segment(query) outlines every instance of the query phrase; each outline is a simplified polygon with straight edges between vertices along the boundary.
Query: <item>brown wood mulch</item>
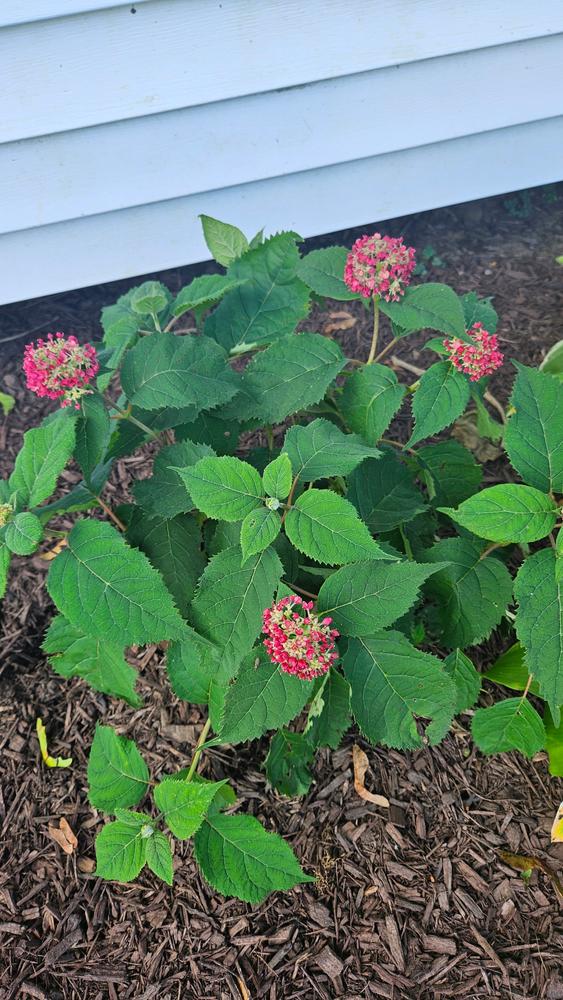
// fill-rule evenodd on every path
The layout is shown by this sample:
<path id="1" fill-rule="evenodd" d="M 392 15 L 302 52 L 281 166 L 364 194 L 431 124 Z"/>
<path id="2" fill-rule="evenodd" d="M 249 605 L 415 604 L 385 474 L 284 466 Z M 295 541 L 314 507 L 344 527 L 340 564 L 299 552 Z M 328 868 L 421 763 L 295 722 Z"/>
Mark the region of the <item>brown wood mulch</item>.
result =
<path id="1" fill-rule="evenodd" d="M 17 561 L 1 622 L 0 714 L 0 1000 L 31 997 L 40 1000 L 228 1000 L 315 998 L 491 998 L 527 1000 L 563 998 L 563 922 L 555 886 L 542 872 L 525 879 L 498 856 L 501 849 L 547 860 L 555 872 L 563 865 L 563 850 L 549 846 L 549 827 L 562 794 L 561 783 L 549 777 L 543 754 L 530 762 L 515 754 L 486 760 L 473 749 L 468 733 L 470 713 L 463 715 L 441 746 L 411 754 L 372 748 L 351 733 L 338 751 L 321 754 L 312 792 L 302 801 L 285 800 L 266 788 L 260 765 L 266 745 L 212 751 L 205 758 L 205 773 L 232 779 L 243 806 L 291 842 L 308 871 L 318 874 L 318 884 L 275 895 L 256 908 L 221 897 L 202 882 L 186 845 L 177 845 L 175 886 L 172 891 L 146 872 L 131 886 L 107 885 L 93 875 L 93 839 L 102 819 L 88 805 L 85 793 L 86 758 L 96 719 L 103 719 L 136 740 L 156 777 L 185 763 L 202 721 L 198 710 L 171 697 L 159 651 L 149 647 L 131 655 L 140 669 L 145 708 L 133 710 L 95 693 L 80 681 L 66 682 L 51 673 L 38 647 L 51 610 L 43 586 L 47 563 L 38 558 Z M 563 336 L 562 277 L 552 259 L 563 251 L 562 191 L 555 203 L 541 189 L 532 193 L 529 218 L 513 218 L 501 198 L 385 224 L 385 231 L 403 232 L 419 250 L 431 244 L 446 266 L 429 269 L 428 278 L 493 295 L 501 318 L 500 334 L 507 352 L 536 364 L 551 344 Z M 130 281 L 1 308 L 0 339 L 43 325 L 94 338 L 100 305 L 114 300 Z M 42 411 L 22 388 L 18 358 L 25 339 L 0 343 L 0 387 L 17 393 L 18 408 L 0 425 L 0 473 L 8 473 L 24 429 L 38 421 Z M 362 801 L 354 792 L 351 749 L 355 740 L 367 751 L 371 767 L 370 788 L 390 798 L 389 811 Z M 365 354 L 368 322 L 360 306 L 340 303 L 327 311 L 351 313 L 355 323 L 345 334 L 347 348 Z M 37 715 L 46 723 L 51 753 L 74 758 L 70 770 L 49 770 L 41 765 L 34 731 Z M 131 475 L 146 474 L 146 457 L 120 461 L 107 496 L 123 497 Z M 79 840 L 76 850 L 66 855 L 48 831 L 66 819 Z M 193 268 L 160 276 L 178 288 Z M 510 380 L 508 374 L 494 382 L 502 397 Z M 336 319 L 317 312 L 318 329 Z M 400 356 L 422 363 L 405 344 Z M 72 469 L 65 474 L 67 486 L 78 478 Z M 357 232 L 337 235 L 347 245 Z"/>

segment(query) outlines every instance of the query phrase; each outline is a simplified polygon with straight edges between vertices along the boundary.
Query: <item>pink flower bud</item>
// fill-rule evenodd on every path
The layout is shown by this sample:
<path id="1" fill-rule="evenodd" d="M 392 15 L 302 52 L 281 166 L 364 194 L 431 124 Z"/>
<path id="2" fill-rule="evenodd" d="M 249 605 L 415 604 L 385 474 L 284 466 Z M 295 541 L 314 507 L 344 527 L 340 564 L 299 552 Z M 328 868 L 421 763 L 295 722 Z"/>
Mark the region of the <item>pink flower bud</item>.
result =
<path id="1" fill-rule="evenodd" d="M 459 371 L 467 374 L 472 382 L 478 381 L 482 377 L 490 375 L 503 364 L 504 355 L 498 348 L 498 338 L 485 330 L 480 322 L 476 322 L 467 332 L 474 342 L 473 344 L 468 344 L 456 338 L 448 339 L 443 342 L 449 353 L 449 358 L 453 366 Z"/>
<path id="2" fill-rule="evenodd" d="M 271 608 L 266 609 L 263 614 L 264 645 L 273 663 L 277 663 L 284 672 L 294 675 L 304 680 L 310 680 L 327 672 L 338 657 L 334 640 L 340 635 L 336 629 L 329 629 L 327 624 L 333 619 L 319 620 L 318 616 L 312 612 L 314 605 L 312 601 L 307 602 L 297 595 L 291 595 L 280 600 Z"/>
<path id="3" fill-rule="evenodd" d="M 371 236 L 364 236 L 355 242 L 347 258 L 344 271 L 344 281 L 350 290 L 366 297 L 381 296 L 387 301 L 397 301 L 403 294 L 410 281 L 411 274 L 415 266 L 415 248 L 404 246 L 402 237 L 394 238 L 375 233 Z"/>
<path id="4" fill-rule="evenodd" d="M 79 410 L 79 401 L 82 396 L 90 391 L 87 387 L 95 377 L 99 369 L 95 348 L 91 344 L 80 345 L 73 335 L 65 338 L 63 333 L 58 332 L 54 335 L 49 333 L 46 340 L 38 339 L 37 344 L 29 343 L 25 348 L 23 365 L 27 387 L 38 396 L 61 400 L 61 407 L 73 405 Z"/>

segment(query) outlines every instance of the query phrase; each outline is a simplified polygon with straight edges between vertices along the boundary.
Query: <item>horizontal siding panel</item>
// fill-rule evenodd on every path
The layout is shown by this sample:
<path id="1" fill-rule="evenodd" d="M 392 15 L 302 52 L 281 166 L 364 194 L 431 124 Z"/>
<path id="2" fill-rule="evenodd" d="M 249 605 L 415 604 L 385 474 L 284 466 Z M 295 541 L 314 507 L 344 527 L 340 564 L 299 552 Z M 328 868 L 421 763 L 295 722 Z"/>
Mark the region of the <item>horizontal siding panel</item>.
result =
<path id="1" fill-rule="evenodd" d="M 66 16 L 113 7 L 120 5 L 119 0 L 2 0 L 0 8 L 0 28 L 11 25 L 27 23 L 40 20 Z M 142 3 L 150 2 L 147 0 L 136 0 L 128 4 L 129 9 Z"/>
<path id="2" fill-rule="evenodd" d="M 0 231 L 7 232 L 163 200 L 310 169 L 563 114 L 563 35 L 540 39 L 388 68 L 278 92 L 274 92 L 0 146 L 0 186 L 5 206 L 0 219 Z M 490 100 L 490 94 L 503 92 L 503 100 Z"/>
<path id="3" fill-rule="evenodd" d="M 0 29 L 0 90 L 3 96 L 0 141 L 10 141 L 213 102 L 453 53 L 563 32 L 563 2 L 555 0 L 475 0 L 467 5 L 453 0 L 382 0 L 360 3 L 353 0 L 211 0 L 155 0 L 140 5 L 132 15 L 129 5 Z"/>
<path id="4" fill-rule="evenodd" d="M 13 301 L 208 259 L 197 216 L 202 211 L 235 223 L 250 234 L 265 224 L 269 231 L 291 227 L 306 236 L 366 223 L 370 218 L 378 220 L 563 179 L 562 117 L 513 127 L 357 161 L 126 210 L 0 236 L 0 303 Z"/>

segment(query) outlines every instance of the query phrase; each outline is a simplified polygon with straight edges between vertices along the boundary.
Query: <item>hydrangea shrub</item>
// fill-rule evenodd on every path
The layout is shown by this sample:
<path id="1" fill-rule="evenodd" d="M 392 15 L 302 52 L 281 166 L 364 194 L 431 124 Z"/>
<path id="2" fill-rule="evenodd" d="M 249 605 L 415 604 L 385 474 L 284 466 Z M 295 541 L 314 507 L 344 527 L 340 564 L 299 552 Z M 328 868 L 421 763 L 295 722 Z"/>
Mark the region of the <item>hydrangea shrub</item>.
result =
<path id="1" fill-rule="evenodd" d="M 294 232 L 247 240 L 237 228 L 203 216 L 206 242 L 225 272 L 197 277 L 174 296 L 161 282 L 145 282 L 102 311 L 102 342 L 83 346 L 61 332 L 26 348 L 24 366 L 29 390 L 61 404 L 39 426 L 28 431 L 9 480 L 0 482 L 0 587 L 3 594 L 13 555 L 26 556 L 56 540 L 46 586 L 57 611 L 42 643 L 53 669 L 63 678 L 77 677 L 136 708 L 141 704 L 128 646 L 159 645 L 174 696 L 202 707 L 206 720 L 185 769 L 152 777 L 136 743 L 100 722 L 93 737 L 88 766 L 89 802 L 109 818 L 96 837 L 97 875 L 127 883 L 146 866 L 168 884 L 173 880 L 173 839 L 193 838 L 195 857 L 207 881 L 220 892 L 255 904 L 272 891 L 309 881 L 289 845 L 240 808 L 230 783 L 201 776 L 200 764 L 212 748 L 271 737 L 264 765 L 267 781 L 283 795 L 303 795 L 312 784 L 315 753 L 322 747 L 336 748 L 353 720 L 371 743 L 407 750 L 440 742 L 459 713 L 466 713 L 476 745 L 485 754 L 517 750 L 529 757 L 546 748 L 552 773 L 563 774 L 563 534 L 560 529 L 563 486 L 563 398 L 558 378 L 514 361 L 514 383 L 507 413 L 490 392 L 489 379 L 504 361 L 496 336 L 497 316 L 490 301 L 437 283 L 411 284 L 415 253 L 400 240 L 376 234 L 358 239 L 351 251 L 333 246 L 302 255 Z M 335 339 L 300 329 L 314 299 L 362 300 L 374 318 L 368 358 L 349 358 Z M 446 432 L 468 409 L 477 434 L 501 442 L 512 468 L 506 481 L 484 477 L 474 455 Z M 131 501 L 113 509 L 104 493 L 114 462 L 149 443 L 156 445 L 151 476 L 131 485 Z M 427 329 L 436 359 L 424 372 L 394 359 L 390 349 Z M 504 653 L 479 673 L 471 651 L 495 632 Z M 61 472 L 72 459 L 83 472 L 80 484 L 53 497 Z M 492 706 L 475 708 L 484 678 L 501 693 Z M 385 346 L 380 345 L 380 315 L 386 316 Z"/>

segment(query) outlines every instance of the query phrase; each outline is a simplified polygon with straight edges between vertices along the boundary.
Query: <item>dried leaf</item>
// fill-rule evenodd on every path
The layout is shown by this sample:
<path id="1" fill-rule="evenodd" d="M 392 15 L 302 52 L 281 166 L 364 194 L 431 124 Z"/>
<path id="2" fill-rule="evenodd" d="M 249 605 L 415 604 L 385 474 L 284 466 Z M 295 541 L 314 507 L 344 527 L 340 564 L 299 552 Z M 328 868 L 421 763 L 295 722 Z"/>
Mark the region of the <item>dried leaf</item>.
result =
<path id="1" fill-rule="evenodd" d="M 39 553 L 39 558 L 45 561 L 50 561 L 54 559 L 62 550 L 67 544 L 67 538 L 61 538 L 55 545 L 53 548 L 43 553 Z"/>
<path id="2" fill-rule="evenodd" d="M 326 322 L 323 326 L 323 332 L 325 335 L 329 335 L 335 332 L 346 330 L 353 328 L 357 322 L 356 317 L 344 310 L 339 310 L 341 311 L 330 312 L 329 315 L 331 322 Z"/>
<path id="3" fill-rule="evenodd" d="M 365 787 L 364 779 L 369 766 L 368 758 L 364 751 L 358 746 L 354 744 L 353 749 L 354 786 L 357 793 L 361 798 L 374 804 L 387 808 L 390 806 L 389 800 L 384 796 L 370 792 Z"/>
<path id="4" fill-rule="evenodd" d="M 502 448 L 492 442 L 487 438 L 481 436 L 477 430 L 476 421 L 476 416 L 474 412 L 470 412 L 458 418 L 454 424 L 452 430 L 452 436 L 473 453 L 480 462 L 491 461 L 499 457 L 502 453 Z"/>
<path id="5" fill-rule="evenodd" d="M 59 828 L 49 824 L 48 831 L 51 838 L 56 841 L 66 854 L 71 855 L 77 847 L 78 843 L 77 839 L 66 819 L 64 817 L 59 820 Z"/>
<path id="6" fill-rule="evenodd" d="M 36 723 L 36 730 L 42 757 L 45 764 L 49 767 L 57 767 L 64 768 L 69 767 L 72 763 L 72 758 L 63 758 L 59 757 L 55 758 L 49 755 L 47 743 L 46 730 L 41 718 L 37 718 Z"/>
<path id="7" fill-rule="evenodd" d="M 550 838 L 552 843 L 559 843 L 563 842 L 563 801 L 557 811 L 551 830 Z"/>
<path id="8" fill-rule="evenodd" d="M 550 879 L 559 895 L 563 897 L 563 883 L 545 862 L 540 859 L 533 856 L 523 855 L 517 855 L 507 851 L 501 850 L 498 854 L 504 862 L 515 869 L 528 874 L 534 869 L 540 871 Z"/>
<path id="9" fill-rule="evenodd" d="M 94 859 L 88 858 L 79 858 L 77 861 L 77 866 L 79 870 L 84 873 L 88 874 L 92 873 L 95 869 L 96 863 Z"/>

